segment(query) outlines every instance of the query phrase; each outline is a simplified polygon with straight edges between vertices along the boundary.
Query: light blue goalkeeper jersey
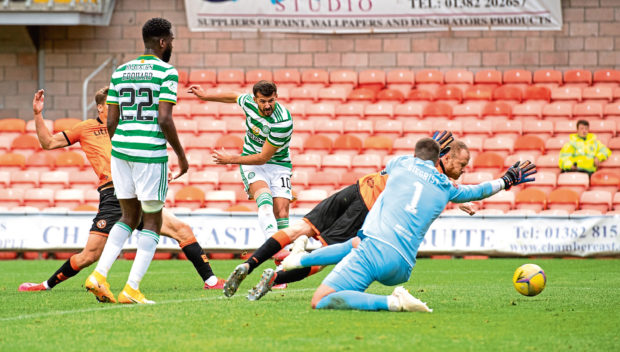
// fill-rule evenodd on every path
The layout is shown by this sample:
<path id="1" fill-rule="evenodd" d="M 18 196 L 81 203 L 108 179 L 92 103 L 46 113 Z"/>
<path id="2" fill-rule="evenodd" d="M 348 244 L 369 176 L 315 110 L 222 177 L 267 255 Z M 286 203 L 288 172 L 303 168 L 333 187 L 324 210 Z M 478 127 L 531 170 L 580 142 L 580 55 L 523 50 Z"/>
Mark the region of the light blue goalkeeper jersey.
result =
<path id="1" fill-rule="evenodd" d="M 428 229 L 432 223 L 441 213 L 449 201 L 457 203 L 483 199 L 491 195 L 493 187 L 489 181 L 478 185 L 456 185 L 451 182 L 446 175 L 439 173 L 431 161 L 426 161 L 410 156 L 402 156 L 390 160 L 385 169 L 389 176 L 385 189 L 378 198 L 366 218 L 361 231 L 360 237 L 368 237 L 382 242 L 396 249 L 412 268 L 415 264 L 418 249 Z"/>

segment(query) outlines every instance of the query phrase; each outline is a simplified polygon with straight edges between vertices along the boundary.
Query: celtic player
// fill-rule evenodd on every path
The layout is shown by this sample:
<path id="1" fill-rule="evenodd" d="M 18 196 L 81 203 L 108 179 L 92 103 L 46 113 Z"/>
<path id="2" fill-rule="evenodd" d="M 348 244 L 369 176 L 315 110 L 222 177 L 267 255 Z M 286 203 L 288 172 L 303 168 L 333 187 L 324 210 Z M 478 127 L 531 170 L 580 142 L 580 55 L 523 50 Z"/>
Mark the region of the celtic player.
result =
<path id="1" fill-rule="evenodd" d="M 168 63 L 171 56 L 173 36 L 170 22 L 162 18 L 152 18 L 143 25 L 142 34 L 145 47 L 144 55 L 122 65 L 113 73 L 107 98 L 108 112 L 107 126 L 112 145 L 111 158 L 111 171 L 117 197 L 121 206 L 122 218 L 113 226 L 95 271 L 87 279 L 85 285 L 101 302 L 116 302 L 106 280 L 107 274 L 126 241 L 142 218 L 143 226 L 137 243 L 138 249 L 125 287 L 119 295 L 118 303 L 155 303 L 146 299 L 139 289 L 140 282 L 147 270 L 156 249 L 162 224 L 162 212 L 168 187 L 166 142 L 170 144 L 178 157 L 180 169 L 177 178 L 187 172 L 188 164 L 172 119 L 172 109 L 176 101 L 178 78 L 177 70 Z"/>
<path id="2" fill-rule="evenodd" d="M 276 230 L 288 227 L 289 204 L 291 199 L 291 165 L 289 147 L 293 126 L 291 115 L 283 106 L 277 103 L 277 87 L 273 82 L 259 81 L 253 87 L 253 94 L 223 93 L 209 96 L 199 85 L 192 85 L 188 90 L 202 100 L 226 103 L 236 103 L 241 106 L 246 116 L 246 131 L 242 155 L 231 155 L 221 151 L 215 151 L 213 157 L 216 164 L 239 164 L 246 191 L 257 202 L 259 223 L 268 241 L 280 248 L 291 242 L 287 236 Z M 232 296 L 240 283 L 251 270 L 249 264 L 243 262 L 232 273 L 224 286 L 225 296 Z"/>

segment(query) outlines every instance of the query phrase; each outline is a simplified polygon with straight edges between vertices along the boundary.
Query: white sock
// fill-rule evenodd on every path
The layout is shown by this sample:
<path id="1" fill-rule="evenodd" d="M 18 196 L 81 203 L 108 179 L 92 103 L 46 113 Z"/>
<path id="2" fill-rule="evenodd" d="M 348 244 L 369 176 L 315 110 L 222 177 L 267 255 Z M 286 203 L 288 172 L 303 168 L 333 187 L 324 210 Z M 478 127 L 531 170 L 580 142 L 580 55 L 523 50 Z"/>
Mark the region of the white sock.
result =
<path id="1" fill-rule="evenodd" d="M 277 222 L 273 213 L 273 206 L 269 204 L 263 204 L 258 209 L 258 218 L 260 227 L 264 234 L 265 238 L 269 238 L 277 232 Z"/>
<path id="2" fill-rule="evenodd" d="M 131 269 L 127 283 L 131 287 L 138 291 L 139 285 L 151 262 L 156 249 L 156 247 L 159 241 L 159 235 L 149 230 L 141 230 L 137 245 L 138 247 L 135 259 Z"/>
<path id="3" fill-rule="evenodd" d="M 214 275 L 213 275 L 209 277 L 205 282 L 208 286 L 213 286 L 218 283 L 218 278 Z"/>
<path id="4" fill-rule="evenodd" d="M 51 289 L 48 284 L 47 281 L 43 281 L 42 284 L 46 289 L 46 290 L 50 290 Z"/>
<path id="5" fill-rule="evenodd" d="M 128 239 L 132 232 L 129 226 L 121 222 L 117 222 L 111 229 L 103 251 L 96 267 L 95 270 L 103 276 L 107 278 L 108 272 L 120 253 L 126 240 Z"/>

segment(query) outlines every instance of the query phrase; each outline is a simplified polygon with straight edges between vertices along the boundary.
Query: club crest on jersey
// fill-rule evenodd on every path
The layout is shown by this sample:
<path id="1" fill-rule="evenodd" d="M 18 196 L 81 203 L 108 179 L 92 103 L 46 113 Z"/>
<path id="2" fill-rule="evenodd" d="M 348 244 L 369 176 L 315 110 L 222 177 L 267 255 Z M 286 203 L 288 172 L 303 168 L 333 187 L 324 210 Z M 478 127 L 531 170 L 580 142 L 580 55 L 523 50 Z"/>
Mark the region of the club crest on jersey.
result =
<path id="1" fill-rule="evenodd" d="M 107 224 L 106 220 L 98 220 L 96 224 L 97 228 L 102 229 L 104 229 L 105 228 Z"/>
<path id="2" fill-rule="evenodd" d="M 248 178 L 251 179 L 255 177 L 255 173 L 254 172 L 250 172 L 248 175 Z"/>
<path id="3" fill-rule="evenodd" d="M 262 131 L 265 135 L 269 135 L 270 131 L 270 127 L 265 125 L 264 127 L 263 125 Z"/>

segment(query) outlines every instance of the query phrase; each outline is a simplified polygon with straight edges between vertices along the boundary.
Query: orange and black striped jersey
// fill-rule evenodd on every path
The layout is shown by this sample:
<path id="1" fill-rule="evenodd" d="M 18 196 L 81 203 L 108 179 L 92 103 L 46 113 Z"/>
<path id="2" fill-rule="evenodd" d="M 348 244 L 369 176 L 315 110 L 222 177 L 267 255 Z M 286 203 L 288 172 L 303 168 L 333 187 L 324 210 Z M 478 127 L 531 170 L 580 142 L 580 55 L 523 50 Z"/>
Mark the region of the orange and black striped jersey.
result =
<path id="1" fill-rule="evenodd" d="M 370 210 L 380 194 L 385 188 L 388 176 L 388 175 L 383 172 L 379 172 L 366 175 L 362 177 L 358 180 L 359 188 L 360 193 L 364 202 L 369 210 Z"/>
<path id="2" fill-rule="evenodd" d="M 94 171 L 97 175 L 99 179 L 98 190 L 112 182 L 110 163 L 111 151 L 111 143 L 108 135 L 107 126 L 98 118 L 96 119 L 89 119 L 77 124 L 72 128 L 62 132 L 69 145 L 80 142 L 81 147 L 84 152 Z"/>

